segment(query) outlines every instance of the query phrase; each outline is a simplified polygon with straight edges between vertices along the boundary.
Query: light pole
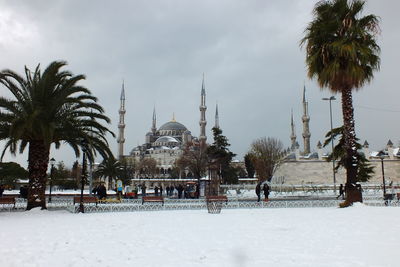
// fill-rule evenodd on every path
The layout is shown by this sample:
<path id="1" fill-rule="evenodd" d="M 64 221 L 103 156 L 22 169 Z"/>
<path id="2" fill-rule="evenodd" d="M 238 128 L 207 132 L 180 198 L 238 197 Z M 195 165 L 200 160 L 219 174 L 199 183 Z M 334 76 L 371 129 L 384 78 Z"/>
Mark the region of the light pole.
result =
<path id="1" fill-rule="evenodd" d="M 81 147 L 83 156 L 82 159 L 82 164 L 81 183 L 81 194 L 80 199 L 79 212 L 84 213 L 83 197 L 83 193 L 86 173 L 86 162 L 87 142 L 84 138 L 81 142 Z"/>
<path id="2" fill-rule="evenodd" d="M 52 182 L 54 173 L 54 169 L 55 159 L 53 158 L 51 158 L 50 161 L 51 166 L 50 175 L 49 193 L 49 197 L 48 202 L 51 203 L 51 199 L 52 187 Z"/>
<path id="3" fill-rule="evenodd" d="M 93 163 L 91 159 L 89 162 L 89 195 L 92 196 L 93 184 Z"/>
<path id="4" fill-rule="evenodd" d="M 385 156 L 383 151 L 380 151 L 378 154 L 381 160 L 382 175 L 383 183 L 383 196 L 385 200 L 386 192 L 385 180 L 384 169 L 384 163 L 383 161 Z"/>
<path id="5" fill-rule="evenodd" d="M 332 100 L 336 100 L 337 99 L 333 96 L 332 96 L 328 98 L 322 98 L 322 100 L 326 100 L 329 101 L 330 111 L 330 118 L 331 134 L 331 138 L 332 156 L 332 165 L 333 175 L 334 191 L 335 196 L 336 194 L 336 178 L 335 163 L 335 159 L 333 156 L 334 150 L 334 146 L 333 129 L 332 111 Z"/>

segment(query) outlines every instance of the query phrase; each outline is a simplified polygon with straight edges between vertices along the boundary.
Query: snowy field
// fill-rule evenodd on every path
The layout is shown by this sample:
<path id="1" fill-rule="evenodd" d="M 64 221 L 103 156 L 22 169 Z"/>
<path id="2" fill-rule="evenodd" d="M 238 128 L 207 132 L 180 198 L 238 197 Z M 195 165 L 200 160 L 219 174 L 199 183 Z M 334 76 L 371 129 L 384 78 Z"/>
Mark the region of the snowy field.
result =
<path id="1" fill-rule="evenodd" d="M 0 266 L 41 266 L 85 266 L 175 266 L 297 266 L 400 266 L 399 250 L 400 234 L 400 209 L 395 207 L 367 207 L 360 204 L 350 208 L 246 209 L 222 210 L 221 214 L 208 214 L 206 210 L 78 214 L 72 214 L 65 211 L 46 211 L 36 210 L 25 212 L 0 212 Z"/>

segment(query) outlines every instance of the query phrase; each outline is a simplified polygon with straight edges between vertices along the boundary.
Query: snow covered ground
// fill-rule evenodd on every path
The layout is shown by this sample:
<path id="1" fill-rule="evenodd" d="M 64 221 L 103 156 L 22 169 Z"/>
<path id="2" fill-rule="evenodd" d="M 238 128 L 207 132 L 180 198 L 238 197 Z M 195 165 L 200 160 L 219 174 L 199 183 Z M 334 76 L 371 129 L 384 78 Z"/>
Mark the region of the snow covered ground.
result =
<path id="1" fill-rule="evenodd" d="M 250 266 L 399 266 L 398 247 L 400 239 L 400 209 L 393 207 L 367 207 L 360 204 L 350 208 L 246 209 L 222 210 L 221 214 L 208 214 L 206 210 L 78 214 L 74 214 L 63 211 L 47 211 L 35 210 L 24 212 L 0 212 L 0 266 L 97 266 Z"/>

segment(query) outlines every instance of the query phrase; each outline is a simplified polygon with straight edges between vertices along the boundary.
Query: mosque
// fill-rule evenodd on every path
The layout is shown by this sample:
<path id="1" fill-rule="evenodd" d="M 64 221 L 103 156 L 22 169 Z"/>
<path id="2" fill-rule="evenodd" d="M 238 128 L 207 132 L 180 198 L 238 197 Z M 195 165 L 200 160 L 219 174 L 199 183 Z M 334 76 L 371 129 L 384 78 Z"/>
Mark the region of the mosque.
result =
<path id="1" fill-rule="evenodd" d="M 205 144 L 207 139 L 206 132 L 206 112 L 207 108 L 206 103 L 206 94 L 203 75 L 201 90 L 199 112 L 200 110 L 200 134 L 197 138 L 185 125 L 175 120 L 174 115 L 170 121 L 163 124 L 157 129 L 156 112 L 154 108 L 150 131 L 145 134 L 145 141 L 143 144 L 133 148 L 128 155 L 124 154 L 124 145 L 125 139 L 124 135 L 125 123 L 125 97 L 124 84 L 122 87 L 120 102 L 118 132 L 119 132 L 117 140 L 118 146 L 118 158 L 127 160 L 131 165 L 137 164 L 146 159 L 154 159 L 156 162 L 156 168 L 157 172 L 154 176 L 160 179 L 171 177 L 170 173 L 174 166 L 176 161 L 182 154 L 188 142 L 199 147 Z M 332 163 L 325 160 L 327 155 L 323 152 L 321 142 L 317 142 L 315 150 L 311 151 L 310 140 L 311 135 L 309 126 L 310 118 L 306 96 L 306 90 L 304 85 L 302 101 L 303 114 L 301 118 L 303 126 L 302 136 L 303 146 L 301 149 L 297 139 L 292 111 L 291 118 L 291 132 L 290 136 L 291 144 L 290 151 L 281 165 L 276 172 L 272 181 L 276 183 L 295 184 L 312 183 L 317 184 L 332 183 Z M 375 155 L 379 152 L 369 151 L 369 143 L 365 141 L 363 149 L 363 153 L 375 168 L 375 175 L 369 182 L 379 183 L 381 178 L 379 168 L 383 161 L 385 162 L 385 172 L 390 179 L 387 180 L 400 183 L 400 148 L 394 148 L 390 139 L 385 150 L 384 148 L 385 155 L 384 159 L 380 158 Z M 337 184 L 345 182 L 345 171 L 340 169 L 334 177 Z M 215 127 L 219 127 L 218 106 L 216 106 L 215 119 Z M 146 178 L 137 171 L 134 178 Z"/>
<path id="2" fill-rule="evenodd" d="M 176 161 L 182 154 L 188 144 L 196 146 L 200 146 L 205 144 L 207 139 L 206 132 L 206 112 L 207 108 L 206 103 L 206 95 L 204 79 L 203 75 L 200 104 L 199 108 L 200 112 L 200 133 L 199 137 L 193 136 L 191 131 L 183 124 L 177 121 L 174 115 L 170 121 L 163 124 L 157 129 L 157 118 L 155 108 L 153 110 L 152 122 L 150 130 L 145 136 L 145 143 L 133 148 L 128 155 L 124 155 L 124 145 L 125 139 L 124 135 L 125 123 L 124 119 L 126 111 L 125 108 L 125 95 L 124 85 L 123 83 L 120 100 L 119 119 L 119 125 L 118 123 L 119 132 L 117 140 L 118 146 L 118 158 L 127 160 L 131 164 L 137 164 L 143 160 L 150 158 L 155 160 L 157 164 L 156 168 L 158 172 L 157 177 L 161 177 L 168 178 L 173 168 Z M 218 125 L 218 105 L 216 108 L 216 125 Z M 135 176 L 141 175 L 137 172 Z"/>

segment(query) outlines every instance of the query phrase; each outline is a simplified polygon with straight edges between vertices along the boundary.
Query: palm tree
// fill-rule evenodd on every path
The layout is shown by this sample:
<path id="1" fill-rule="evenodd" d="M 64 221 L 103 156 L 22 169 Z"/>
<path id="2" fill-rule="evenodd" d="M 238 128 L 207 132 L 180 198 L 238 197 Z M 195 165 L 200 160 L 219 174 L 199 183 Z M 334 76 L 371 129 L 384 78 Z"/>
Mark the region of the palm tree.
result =
<path id="1" fill-rule="evenodd" d="M 27 210 L 37 207 L 46 208 L 45 196 L 46 176 L 46 171 L 48 167 L 50 149 L 52 143 L 57 150 L 62 142 L 71 146 L 77 156 L 79 156 L 82 145 L 86 143 L 87 156 L 91 158 L 98 153 L 105 158 L 111 155 L 105 135 L 109 133 L 114 134 L 101 124 L 104 122 L 109 123 L 109 118 L 105 116 L 103 108 L 97 104 L 97 100 L 88 89 L 76 83 L 86 78 L 84 75 L 73 75 L 68 71 L 60 69 L 68 63 L 61 61 L 54 61 L 42 73 L 39 64 L 33 72 L 25 66 L 25 78 L 11 70 L 3 70 L 0 74 L 0 82 L 11 92 L 12 98 L 0 97 L 0 140 L 5 140 L 6 144 L 1 156 L 2 158 L 8 148 L 14 156 L 18 150 L 21 154 L 28 145 L 29 192 Z"/>
<path id="2" fill-rule="evenodd" d="M 380 49 L 376 42 L 376 36 L 379 32 L 379 19 L 374 15 L 360 16 L 364 6 L 364 1 L 358 0 L 335 0 L 331 1 L 323 0 L 316 4 L 313 11 L 314 18 L 305 30 L 305 36 L 301 41 L 301 45 L 306 47 L 306 62 L 308 69 L 308 76 L 316 79 L 321 88 L 327 88 L 335 93 L 341 93 L 342 110 L 344 126 L 344 147 L 346 151 L 346 161 L 345 166 L 347 174 L 346 187 L 348 191 L 346 202 L 350 204 L 361 199 L 356 199 L 355 185 L 357 174 L 357 157 L 354 115 L 352 100 L 352 91 L 357 90 L 372 80 L 374 71 L 379 69 L 380 63 L 379 53 Z"/>
<path id="3" fill-rule="evenodd" d="M 113 157 L 109 157 L 105 159 L 104 159 L 102 163 L 98 166 L 98 168 L 95 173 L 96 177 L 101 177 L 108 178 L 109 182 L 109 184 L 108 189 L 112 189 L 112 183 L 115 179 L 121 175 L 122 169 L 122 164 Z"/>

